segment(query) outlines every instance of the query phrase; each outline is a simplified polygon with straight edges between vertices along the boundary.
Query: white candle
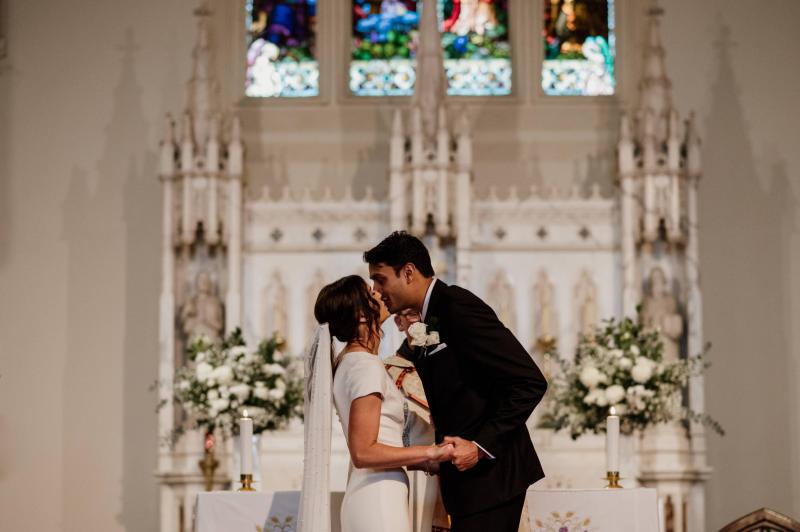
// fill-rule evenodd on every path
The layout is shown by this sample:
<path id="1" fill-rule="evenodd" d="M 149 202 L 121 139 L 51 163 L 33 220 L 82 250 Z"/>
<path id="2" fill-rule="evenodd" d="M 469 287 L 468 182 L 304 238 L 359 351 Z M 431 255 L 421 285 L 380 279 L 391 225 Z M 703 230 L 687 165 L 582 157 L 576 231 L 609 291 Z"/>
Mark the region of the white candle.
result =
<path id="1" fill-rule="evenodd" d="M 619 440 L 620 418 L 616 414 L 616 409 L 612 406 L 610 410 L 610 414 L 607 418 L 606 447 L 606 470 L 609 472 L 619 472 Z"/>
<path id="2" fill-rule="evenodd" d="M 252 446 L 253 424 L 253 419 L 249 417 L 246 410 L 243 411 L 243 417 L 239 419 L 239 430 L 241 450 L 241 475 L 252 475 Z"/>

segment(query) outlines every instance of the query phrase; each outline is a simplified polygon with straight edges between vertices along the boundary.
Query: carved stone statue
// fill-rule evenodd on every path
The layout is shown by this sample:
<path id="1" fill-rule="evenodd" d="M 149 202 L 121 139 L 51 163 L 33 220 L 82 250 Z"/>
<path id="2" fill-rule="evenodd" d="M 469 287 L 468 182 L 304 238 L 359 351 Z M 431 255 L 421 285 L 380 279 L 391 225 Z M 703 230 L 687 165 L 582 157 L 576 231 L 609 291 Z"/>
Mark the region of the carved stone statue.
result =
<path id="1" fill-rule="evenodd" d="M 195 294 L 188 299 L 181 309 L 180 316 L 183 331 L 188 338 L 192 339 L 200 336 L 204 336 L 214 343 L 220 342 L 224 326 L 224 309 L 222 301 L 215 293 L 215 285 L 207 272 L 202 271 L 197 274 L 195 281 Z"/>
<path id="2" fill-rule="evenodd" d="M 671 293 L 666 276 L 662 268 L 656 267 L 651 270 L 650 275 L 649 289 L 643 300 L 642 307 L 642 321 L 646 329 L 660 331 L 664 344 L 664 360 L 669 361 L 678 360 L 680 355 L 680 341 L 683 331 L 683 318 L 679 311 L 677 301 Z"/>
<path id="3" fill-rule="evenodd" d="M 517 325 L 517 316 L 515 308 L 515 296 L 513 288 L 506 275 L 502 270 L 499 270 L 489 288 L 491 305 L 497 313 L 498 317 L 503 324 L 512 331 L 516 331 Z"/>
<path id="4" fill-rule="evenodd" d="M 579 333 L 587 337 L 593 337 L 597 323 L 597 289 L 588 271 L 583 271 L 575 290 L 575 307 L 577 311 L 577 320 L 579 327 Z"/>
<path id="5" fill-rule="evenodd" d="M 536 284 L 534 286 L 534 298 L 535 318 L 534 329 L 536 333 L 536 348 L 541 351 L 546 351 L 551 349 L 555 346 L 557 330 L 556 319 L 554 305 L 553 285 L 552 285 L 545 270 L 541 270 L 538 275 Z"/>
<path id="6" fill-rule="evenodd" d="M 264 334 L 268 336 L 277 333 L 280 339 L 284 339 L 287 332 L 287 290 L 283 282 L 279 272 L 275 272 L 265 292 L 265 323 Z"/>

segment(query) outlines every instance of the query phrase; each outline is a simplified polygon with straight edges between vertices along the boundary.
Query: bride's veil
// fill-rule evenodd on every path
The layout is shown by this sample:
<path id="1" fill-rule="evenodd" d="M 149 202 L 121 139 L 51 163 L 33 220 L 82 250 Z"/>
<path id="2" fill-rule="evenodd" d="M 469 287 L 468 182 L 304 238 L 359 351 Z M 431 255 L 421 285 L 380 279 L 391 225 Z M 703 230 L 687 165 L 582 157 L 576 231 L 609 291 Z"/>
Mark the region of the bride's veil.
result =
<path id="1" fill-rule="evenodd" d="M 305 361 L 304 442 L 304 464 L 297 532 L 330 532 L 331 526 L 330 491 L 330 467 L 332 416 L 332 341 L 328 324 L 323 324 L 318 327 Z"/>

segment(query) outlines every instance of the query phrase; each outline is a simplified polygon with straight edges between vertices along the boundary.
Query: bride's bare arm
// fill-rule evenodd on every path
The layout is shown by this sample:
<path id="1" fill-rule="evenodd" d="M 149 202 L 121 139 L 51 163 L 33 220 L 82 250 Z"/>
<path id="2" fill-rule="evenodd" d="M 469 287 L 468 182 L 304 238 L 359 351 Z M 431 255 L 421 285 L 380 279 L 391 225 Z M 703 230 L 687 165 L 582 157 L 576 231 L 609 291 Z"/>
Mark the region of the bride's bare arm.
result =
<path id="1" fill-rule="evenodd" d="M 439 462 L 452 459 L 453 445 L 439 446 L 424 446 L 396 447 L 383 444 L 377 441 L 380 423 L 381 406 L 382 402 L 380 395 L 376 393 L 355 399 L 352 403 L 350 408 L 348 434 L 348 444 L 353 465 L 357 468 L 387 468 L 420 465 L 429 462 Z"/>

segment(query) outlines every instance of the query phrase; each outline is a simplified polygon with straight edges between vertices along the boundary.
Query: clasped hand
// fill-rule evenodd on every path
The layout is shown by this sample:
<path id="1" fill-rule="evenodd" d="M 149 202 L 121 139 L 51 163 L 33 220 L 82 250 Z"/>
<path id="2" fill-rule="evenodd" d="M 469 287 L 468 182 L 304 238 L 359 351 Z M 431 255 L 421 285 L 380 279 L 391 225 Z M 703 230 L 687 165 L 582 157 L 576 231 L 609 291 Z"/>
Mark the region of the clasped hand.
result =
<path id="1" fill-rule="evenodd" d="M 411 469 L 419 469 L 424 471 L 429 474 L 439 474 L 439 464 L 445 461 L 449 461 L 455 466 L 458 471 L 466 471 L 474 467 L 483 456 L 481 450 L 474 442 L 458 437 L 446 436 L 441 443 L 436 446 L 432 446 L 429 455 L 429 459 L 418 467 Z"/>
<path id="2" fill-rule="evenodd" d="M 460 437 L 446 436 L 443 440 L 442 444 L 452 444 L 454 447 L 453 455 L 451 461 L 458 471 L 462 472 L 470 469 L 477 464 L 481 457 L 481 452 L 478 446 L 472 441 L 466 440 Z"/>
<path id="3" fill-rule="evenodd" d="M 424 462 L 416 466 L 408 467 L 412 470 L 421 470 L 430 475 L 434 475 L 439 473 L 439 462 L 448 461 L 452 460 L 454 453 L 456 447 L 452 444 L 444 442 L 438 445 L 432 445 L 427 452 L 428 459 Z"/>

